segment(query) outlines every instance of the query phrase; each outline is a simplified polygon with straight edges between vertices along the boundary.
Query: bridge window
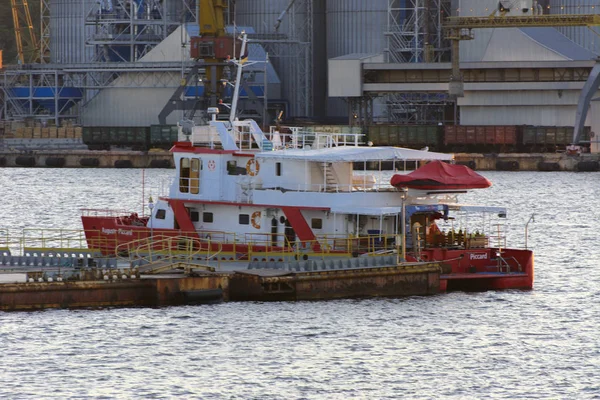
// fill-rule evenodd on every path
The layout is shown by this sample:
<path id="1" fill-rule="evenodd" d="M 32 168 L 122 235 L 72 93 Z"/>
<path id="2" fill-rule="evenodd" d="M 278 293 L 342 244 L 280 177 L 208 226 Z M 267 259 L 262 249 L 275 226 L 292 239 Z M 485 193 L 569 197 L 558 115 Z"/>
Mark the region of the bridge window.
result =
<path id="1" fill-rule="evenodd" d="M 239 214 L 239 224 L 242 225 L 249 225 L 250 219 L 249 214 Z"/>
<path id="2" fill-rule="evenodd" d="M 158 209 L 156 212 L 156 219 L 162 219 L 164 220 L 166 216 L 166 210 L 164 209 Z"/>
<path id="3" fill-rule="evenodd" d="M 312 218 L 311 221 L 311 228 L 314 229 L 322 229 L 322 219 L 320 218 Z"/>
<path id="4" fill-rule="evenodd" d="M 180 163 L 180 173 L 179 182 L 180 192 L 185 193 L 199 194 L 200 172 L 202 168 L 202 160 L 198 158 L 181 158 Z"/>
<path id="5" fill-rule="evenodd" d="M 200 172 L 202 165 L 201 160 L 197 158 L 191 158 L 191 169 L 190 182 L 191 194 L 199 194 L 199 184 Z"/>
<path id="6" fill-rule="evenodd" d="M 190 166 L 190 158 L 182 158 L 180 161 L 180 181 L 179 179 L 180 192 L 184 193 L 188 193 L 189 191 Z"/>
<path id="7" fill-rule="evenodd" d="M 233 160 L 229 161 L 227 161 L 227 167 L 228 175 L 237 175 L 237 161 Z"/>
<path id="8" fill-rule="evenodd" d="M 203 212 L 203 222 L 208 223 L 213 223 L 213 213 L 211 212 Z"/>

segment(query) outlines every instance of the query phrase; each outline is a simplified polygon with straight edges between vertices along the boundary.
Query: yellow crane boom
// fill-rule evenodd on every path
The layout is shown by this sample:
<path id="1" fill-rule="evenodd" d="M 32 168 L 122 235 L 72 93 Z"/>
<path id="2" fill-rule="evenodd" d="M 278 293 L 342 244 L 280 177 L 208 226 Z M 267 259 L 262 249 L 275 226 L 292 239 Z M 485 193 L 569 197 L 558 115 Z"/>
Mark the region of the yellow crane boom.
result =
<path id="1" fill-rule="evenodd" d="M 11 6 L 18 55 L 20 62 L 23 64 L 27 62 L 36 62 L 39 58 L 39 44 L 36 37 L 27 0 L 11 0 Z M 27 29 L 27 34 L 22 36 L 22 30 Z M 24 37 L 29 40 L 24 47 Z M 25 55 L 25 49 L 27 49 L 28 56 L 27 58 Z"/>

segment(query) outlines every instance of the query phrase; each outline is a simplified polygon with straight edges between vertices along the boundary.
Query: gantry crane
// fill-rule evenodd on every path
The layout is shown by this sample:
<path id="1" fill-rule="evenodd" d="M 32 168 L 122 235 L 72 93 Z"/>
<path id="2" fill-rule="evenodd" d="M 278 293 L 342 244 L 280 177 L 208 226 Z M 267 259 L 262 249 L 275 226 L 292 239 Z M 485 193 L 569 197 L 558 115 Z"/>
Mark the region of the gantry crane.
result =
<path id="1" fill-rule="evenodd" d="M 199 107 L 206 109 L 210 107 L 217 107 L 222 97 L 225 86 L 222 84 L 224 68 L 230 58 L 241 55 L 235 53 L 240 51 L 241 45 L 236 42 L 233 36 L 226 34 L 224 14 L 227 8 L 226 0 L 198 0 L 197 18 L 200 36 L 190 37 L 190 57 L 197 61 L 190 74 L 182 80 L 180 85 L 159 115 L 159 124 L 165 124 L 167 116 L 176 109 L 194 110 Z M 205 68 L 205 75 L 201 78 L 204 89 L 204 93 L 201 101 L 195 100 L 183 101 L 181 97 L 192 76 L 198 76 L 198 66 Z"/>
<path id="2" fill-rule="evenodd" d="M 35 33 L 27 0 L 11 0 L 11 4 L 13 21 L 18 55 L 19 60 L 21 64 L 39 61 L 39 43 Z M 25 35 L 22 34 L 22 30 L 27 30 Z M 25 47 L 27 50 L 27 57 L 25 53 Z M 24 40 L 26 41 L 25 46 L 24 45 Z"/>
<path id="3" fill-rule="evenodd" d="M 542 14 L 522 16 L 506 16 L 501 12 L 499 16 L 494 14 L 489 16 L 473 17 L 447 17 L 443 24 L 446 39 L 451 40 L 452 56 L 452 70 L 449 87 L 449 93 L 451 97 L 462 97 L 464 93 L 464 86 L 459 64 L 459 44 L 461 40 L 472 40 L 474 36 L 472 30 L 479 28 L 517 28 L 575 26 L 587 27 L 600 26 L 600 14 L 562 15 L 547 15 Z M 599 87 L 600 83 L 600 66 L 595 66 L 581 93 L 578 105 L 574 130 L 573 144 L 578 144 L 592 96 Z"/>

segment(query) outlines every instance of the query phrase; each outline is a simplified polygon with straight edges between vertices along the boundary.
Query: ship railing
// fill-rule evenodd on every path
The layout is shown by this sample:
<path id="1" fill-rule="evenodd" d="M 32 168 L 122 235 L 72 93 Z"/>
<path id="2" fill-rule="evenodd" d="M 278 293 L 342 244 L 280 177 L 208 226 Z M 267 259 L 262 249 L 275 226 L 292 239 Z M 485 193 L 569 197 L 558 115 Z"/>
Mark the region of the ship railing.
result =
<path id="1" fill-rule="evenodd" d="M 186 262 L 194 264 L 198 261 L 204 261 L 208 267 L 211 261 L 216 262 L 216 267 L 220 268 L 220 260 L 219 255 L 222 251 L 222 244 L 208 239 L 201 239 L 196 237 L 177 235 L 178 236 L 160 235 L 154 235 L 148 237 L 121 244 L 115 248 L 116 255 L 119 259 L 129 261 L 142 260 L 149 264 L 154 262 L 169 263 Z"/>
<path id="2" fill-rule="evenodd" d="M 129 215 L 133 212 L 131 210 L 119 209 L 97 209 L 85 208 L 80 210 L 82 216 L 87 216 L 110 217 L 119 217 L 125 215 Z"/>
<path id="3" fill-rule="evenodd" d="M 335 255 L 339 256 L 358 255 L 379 255 L 383 253 L 397 251 L 401 244 L 397 240 L 398 236 L 394 234 L 377 234 L 358 236 L 349 236 L 341 234 L 329 234 L 319 235 L 313 240 L 291 240 L 284 234 L 277 234 L 262 233 L 258 234 L 246 234 L 246 241 L 248 248 L 248 256 L 250 260 L 265 261 L 277 261 L 278 257 L 293 256 L 297 261 L 313 256 Z"/>
<path id="4" fill-rule="evenodd" d="M 516 268 L 518 272 L 522 272 L 522 267 L 518 260 L 514 257 L 506 257 L 506 258 L 502 256 L 502 252 L 498 249 L 495 254 L 496 258 L 497 266 L 499 272 L 511 273 L 511 265 L 509 261 L 516 263 Z"/>
<path id="5" fill-rule="evenodd" d="M 102 252 L 99 247 L 90 246 L 87 240 L 85 231 L 78 229 L 34 229 L 28 228 L 22 230 L 20 234 L 16 234 L 12 235 L 8 230 L 4 229 L 0 230 L 0 251 L 4 253 L 28 255 L 51 256 L 86 257 L 93 257 L 98 255 Z"/>
<path id="6" fill-rule="evenodd" d="M 386 183 L 376 181 L 369 179 L 360 182 L 357 180 L 350 184 L 328 184 L 324 183 L 312 184 L 300 183 L 283 188 L 277 187 L 267 187 L 262 184 L 258 185 L 252 185 L 252 190 L 269 190 L 278 189 L 293 192 L 317 192 L 338 193 L 361 192 L 396 192 L 399 190 Z"/>
<path id="7" fill-rule="evenodd" d="M 310 131 L 304 128 L 298 127 L 275 127 L 271 126 L 267 137 L 271 142 L 275 150 L 286 149 L 317 149 L 344 146 L 351 146 L 356 147 L 363 144 L 365 135 L 361 133 L 350 133 L 322 132 Z"/>

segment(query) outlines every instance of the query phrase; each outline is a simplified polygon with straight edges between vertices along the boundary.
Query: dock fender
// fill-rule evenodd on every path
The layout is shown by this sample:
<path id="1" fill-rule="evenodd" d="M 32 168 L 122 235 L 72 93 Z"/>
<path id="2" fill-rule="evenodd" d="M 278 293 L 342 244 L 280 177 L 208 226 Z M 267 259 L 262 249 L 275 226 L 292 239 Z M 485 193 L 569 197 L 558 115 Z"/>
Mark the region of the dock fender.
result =
<path id="1" fill-rule="evenodd" d="M 17 166 L 32 167 L 36 165 L 36 162 L 35 157 L 31 156 L 18 156 L 15 161 L 15 162 Z"/>

